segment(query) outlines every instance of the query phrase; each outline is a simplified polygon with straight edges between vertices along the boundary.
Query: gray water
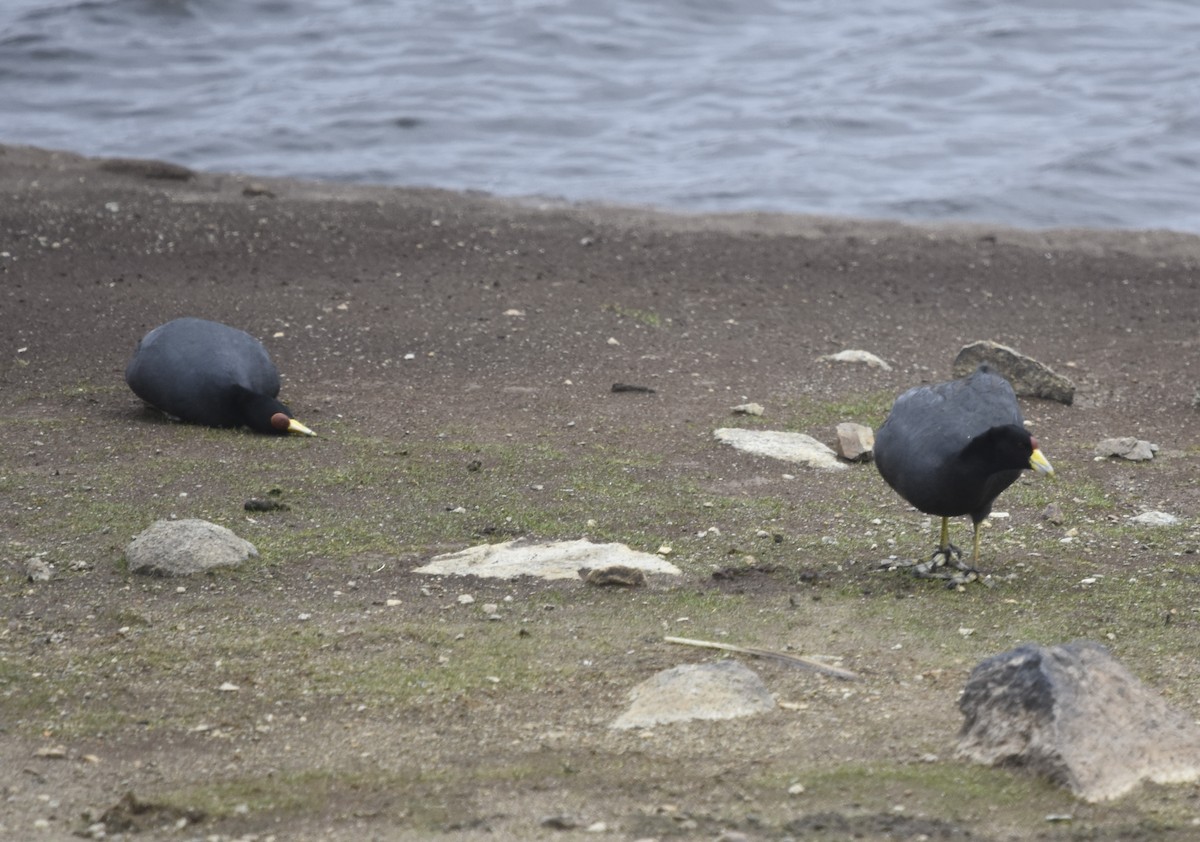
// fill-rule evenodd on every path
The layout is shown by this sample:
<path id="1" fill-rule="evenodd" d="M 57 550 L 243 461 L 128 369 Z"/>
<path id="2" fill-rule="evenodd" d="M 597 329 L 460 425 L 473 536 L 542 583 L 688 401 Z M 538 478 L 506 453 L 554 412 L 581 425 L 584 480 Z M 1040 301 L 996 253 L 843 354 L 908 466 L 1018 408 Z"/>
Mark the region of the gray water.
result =
<path id="1" fill-rule="evenodd" d="M 1200 232 L 1200 3 L 1190 0 L 661 0 L 32 0 L 0 0 L 0 142 L 47 146 L 89 154 L 163 158 L 203 170 L 462 189 L 706 211 L 769 210 L 922 220 L 980 220 L 1031 226 L 1163 227 Z"/>

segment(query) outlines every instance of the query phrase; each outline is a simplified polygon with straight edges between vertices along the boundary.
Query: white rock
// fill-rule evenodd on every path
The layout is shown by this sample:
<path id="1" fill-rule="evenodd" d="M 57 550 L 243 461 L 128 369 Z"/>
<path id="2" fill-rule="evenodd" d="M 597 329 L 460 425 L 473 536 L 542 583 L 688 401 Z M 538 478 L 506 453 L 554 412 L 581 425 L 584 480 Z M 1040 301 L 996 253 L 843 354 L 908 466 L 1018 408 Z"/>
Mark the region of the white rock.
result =
<path id="1" fill-rule="evenodd" d="M 805 434 L 788 432 L 748 430 L 736 428 L 722 428 L 714 431 L 714 438 L 746 452 L 776 458 L 784 461 L 803 464 L 823 469 L 836 470 L 846 470 L 847 466 L 838 460 L 837 455 L 832 449 L 814 438 Z"/>
<path id="2" fill-rule="evenodd" d="M 1130 522 L 1134 524 L 1146 526 L 1169 526 L 1179 524 L 1181 519 L 1171 514 L 1159 511 L 1148 511 L 1130 518 Z"/>
<path id="3" fill-rule="evenodd" d="M 510 579 L 526 575 L 547 579 L 577 579 L 581 568 L 600 569 L 620 565 L 638 569 L 648 574 L 680 575 L 680 569 L 657 555 L 636 551 L 620 543 L 596 544 L 586 540 L 555 542 L 535 542 L 520 539 L 503 543 L 479 545 L 457 552 L 438 556 L 414 572 L 435 575 L 472 575 L 482 577 Z"/>
<path id="4" fill-rule="evenodd" d="M 885 361 L 872 353 L 862 350 L 844 350 L 834 354 L 822 356 L 817 359 L 824 361 L 859 363 L 890 372 L 893 368 Z"/>
<path id="5" fill-rule="evenodd" d="M 752 402 L 733 407 L 731 411 L 735 414 L 741 414 L 755 416 L 763 416 L 765 411 L 764 407 L 760 404 Z"/>

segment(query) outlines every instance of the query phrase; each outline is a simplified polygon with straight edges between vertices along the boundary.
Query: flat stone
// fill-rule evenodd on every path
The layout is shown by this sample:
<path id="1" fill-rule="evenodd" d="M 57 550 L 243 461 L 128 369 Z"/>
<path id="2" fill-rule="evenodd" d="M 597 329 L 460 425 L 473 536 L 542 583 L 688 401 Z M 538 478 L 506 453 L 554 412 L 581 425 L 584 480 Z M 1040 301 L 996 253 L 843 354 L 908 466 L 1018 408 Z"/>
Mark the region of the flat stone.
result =
<path id="1" fill-rule="evenodd" d="M 874 432 L 870 427 L 852 422 L 842 422 L 836 426 L 837 444 L 836 452 L 840 457 L 849 461 L 869 461 L 873 458 Z"/>
<path id="2" fill-rule="evenodd" d="M 892 366 L 879 357 L 864 350 L 848 349 L 829 355 L 825 355 L 817 358 L 821 361 L 855 363 L 863 364 L 886 371 L 892 371 Z"/>
<path id="3" fill-rule="evenodd" d="M 1116 457 L 1132 461 L 1148 461 L 1153 459 L 1158 446 L 1147 441 L 1137 439 L 1133 437 L 1118 437 L 1103 440 L 1097 444 L 1094 451 L 1097 456 L 1104 457 Z"/>
<path id="4" fill-rule="evenodd" d="M 714 431 L 715 438 L 740 450 L 758 455 L 768 456 L 788 462 L 804 464 L 823 469 L 844 470 L 848 467 L 838 460 L 835 451 L 816 439 L 803 433 L 749 430 L 737 428 L 722 428 Z"/>
<path id="5" fill-rule="evenodd" d="M 1069 405 L 1073 403 L 1075 387 L 1070 380 L 1052 371 L 1049 367 L 1002 344 L 986 340 L 972 343 L 963 347 L 955 358 L 952 368 L 954 377 L 958 378 L 970 375 L 981 363 L 987 363 L 994 371 L 1007 379 L 1018 396 L 1029 396 L 1053 400 Z"/>
<path id="6" fill-rule="evenodd" d="M 714 663 L 683 665 L 662 671 L 630 690 L 630 707 L 609 726 L 615 729 L 626 729 L 693 720 L 721 720 L 753 715 L 772 710 L 776 704 L 774 698 L 757 674 L 736 660 L 725 660 Z"/>
<path id="7" fill-rule="evenodd" d="M 177 520 L 158 520 L 132 540 L 124 552 L 131 572 L 159 576 L 182 576 L 203 572 L 214 568 L 238 566 L 250 558 L 259 556 L 255 546 L 222 526 L 200 519 L 181 519 Z"/>
<path id="8" fill-rule="evenodd" d="M 1046 777 L 1088 801 L 1107 801 L 1129 792 L 1141 782 L 1180 783 L 1200 780 L 1200 730 L 1190 717 L 1173 708 L 1116 661 L 1104 646 L 1086 640 L 1050 647 L 1028 644 L 990 658 L 974 667 L 958 704 L 966 719 L 959 735 L 958 755 L 983 764 L 1021 768 Z"/>
<path id="9" fill-rule="evenodd" d="M 502 543 L 479 545 L 456 552 L 437 556 L 424 566 L 417 568 L 414 572 L 431 575 L 470 575 L 480 577 L 510 579 L 528 575 L 544 579 L 579 579 L 581 569 L 597 570 L 615 567 L 623 567 L 641 571 L 646 574 L 680 575 L 679 568 L 657 555 L 636 551 L 620 543 L 596 544 L 586 540 L 555 542 L 531 542 L 524 538 Z"/>

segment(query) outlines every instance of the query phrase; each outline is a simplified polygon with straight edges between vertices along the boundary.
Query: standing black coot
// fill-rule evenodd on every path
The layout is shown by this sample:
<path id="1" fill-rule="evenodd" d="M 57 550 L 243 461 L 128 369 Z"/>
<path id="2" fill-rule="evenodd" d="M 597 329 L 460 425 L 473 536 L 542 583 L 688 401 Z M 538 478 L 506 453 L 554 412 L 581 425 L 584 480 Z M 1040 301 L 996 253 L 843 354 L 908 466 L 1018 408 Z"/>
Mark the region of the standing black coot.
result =
<path id="1" fill-rule="evenodd" d="M 217 427 L 246 426 L 258 432 L 278 434 L 293 433 L 315 435 L 311 430 L 291 417 L 291 411 L 276 398 L 280 389 L 279 373 L 262 344 L 245 332 L 217 322 L 187 317 L 171 321 L 152 330 L 141 339 L 125 370 L 126 381 L 135 394 L 158 409 L 183 421 Z"/>
<path id="2" fill-rule="evenodd" d="M 973 564 L 979 560 L 979 525 L 990 513 L 995 499 L 1028 468 L 1052 475 L 1053 468 L 1040 451 L 1037 442 L 1026 429 L 1012 386 L 985 364 L 963 379 L 913 388 L 900 395 L 875 437 L 874 458 L 879 471 L 888 484 L 919 511 L 942 517 L 940 544 L 932 559 L 934 568 L 951 561 L 957 569 L 973 573 L 974 567 L 961 564 L 961 552 L 949 542 L 948 518 L 970 514 L 974 528 Z"/>

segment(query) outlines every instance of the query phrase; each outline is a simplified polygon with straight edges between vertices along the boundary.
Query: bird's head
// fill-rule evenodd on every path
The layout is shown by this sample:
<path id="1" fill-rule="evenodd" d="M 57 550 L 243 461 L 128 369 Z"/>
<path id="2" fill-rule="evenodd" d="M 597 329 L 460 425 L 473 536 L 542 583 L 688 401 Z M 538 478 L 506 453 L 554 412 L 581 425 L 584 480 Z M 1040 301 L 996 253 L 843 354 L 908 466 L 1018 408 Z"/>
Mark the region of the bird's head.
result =
<path id="1" fill-rule="evenodd" d="M 257 432 L 277 435 L 296 434 L 310 436 L 317 435 L 311 429 L 293 418 L 290 409 L 275 397 L 253 392 L 247 389 L 240 388 L 235 391 L 237 404 L 236 409 L 237 416 L 244 425 Z"/>
<path id="2" fill-rule="evenodd" d="M 1040 450 L 1037 440 L 1022 426 L 1015 423 L 993 427 L 973 439 L 963 451 L 963 457 L 973 464 L 981 465 L 990 472 L 1031 469 L 1043 474 L 1054 474 L 1054 469 Z"/>

